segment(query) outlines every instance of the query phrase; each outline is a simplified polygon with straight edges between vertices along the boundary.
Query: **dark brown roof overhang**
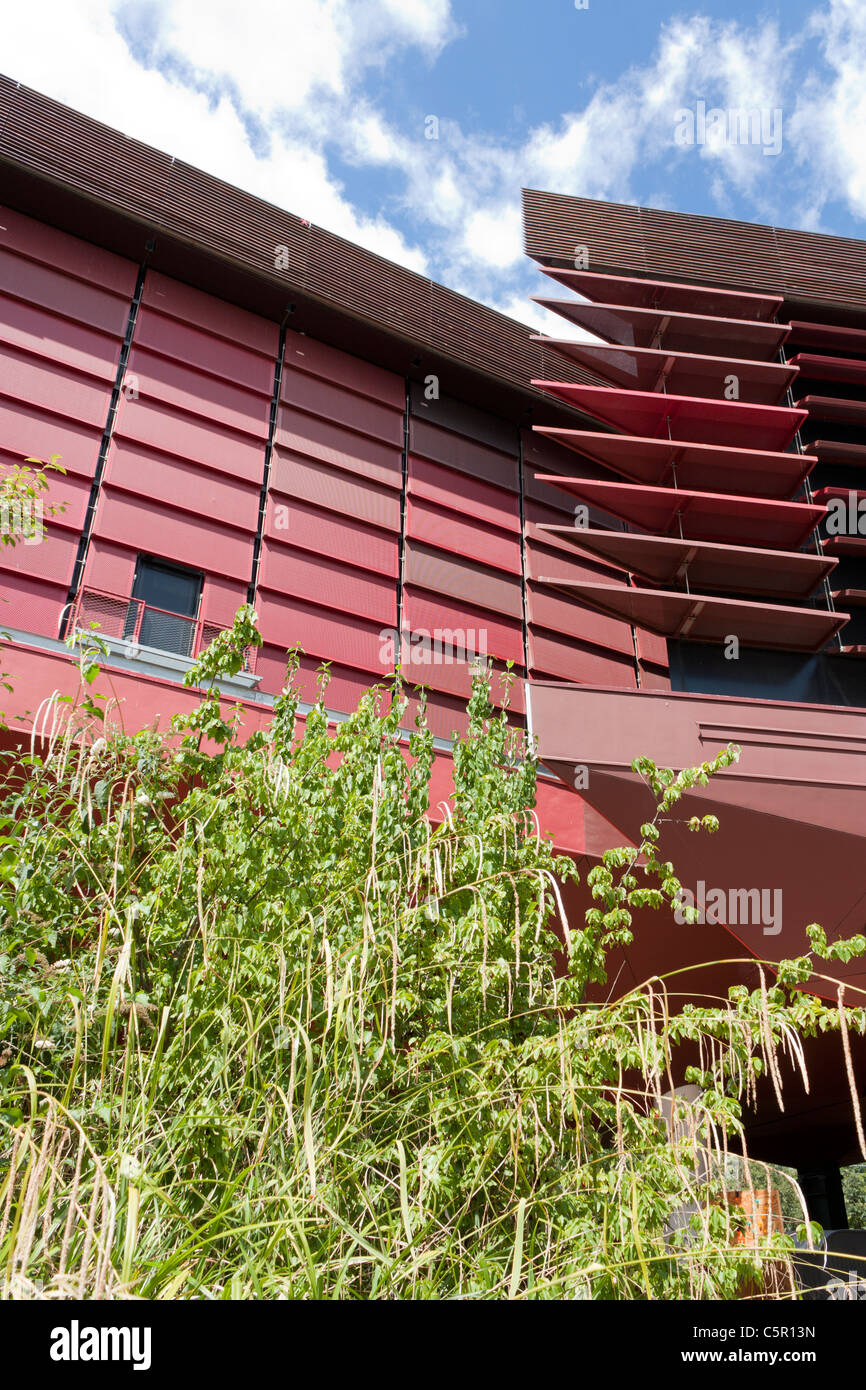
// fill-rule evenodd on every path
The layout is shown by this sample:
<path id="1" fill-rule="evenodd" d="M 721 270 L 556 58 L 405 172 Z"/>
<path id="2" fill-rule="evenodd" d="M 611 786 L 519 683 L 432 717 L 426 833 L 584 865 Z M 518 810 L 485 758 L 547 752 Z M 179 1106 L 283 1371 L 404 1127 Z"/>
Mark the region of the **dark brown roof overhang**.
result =
<path id="1" fill-rule="evenodd" d="M 712 217 L 618 204 L 525 188 L 523 202 L 526 253 L 544 266 L 574 268 L 577 248 L 585 248 L 586 269 L 599 274 L 623 274 L 641 279 L 689 282 L 704 287 L 737 288 L 780 297 L 787 305 L 832 306 L 834 321 L 861 323 L 866 302 L 866 243 L 861 240 Z"/>
<path id="2" fill-rule="evenodd" d="M 287 318 L 293 329 L 304 331 L 420 382 L 431 373 L 439 375 L 443 394 L 461 396 L 520 422 L 539 394 L 529 386 L 530 379 L 553 374 L 553 356 L 530 339 L 531 328 L 329 232 L 0 75 L 0 203 L 229 300 L 280 323 Z M 277 248 L 285 248 L 286 269 L 276 268 Z M 575 380 L 591 380 L 590 374 L 574 369 Z M 575 417 L 564 407 L 561 419 Z"/>

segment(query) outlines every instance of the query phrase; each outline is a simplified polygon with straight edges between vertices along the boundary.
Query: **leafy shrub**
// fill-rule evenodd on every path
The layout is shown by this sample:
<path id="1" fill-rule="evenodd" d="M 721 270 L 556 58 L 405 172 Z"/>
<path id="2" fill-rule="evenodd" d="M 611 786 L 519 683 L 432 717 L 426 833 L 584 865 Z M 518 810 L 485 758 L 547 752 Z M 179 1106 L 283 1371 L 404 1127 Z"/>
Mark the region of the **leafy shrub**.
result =
<path id="1" fill-rule="evenodd" d="M 537 766 L 479 676 L 468 705 L 469 731 L 454 744 L 454 796 L 438 825 L 427 814 L 433 741 L 422 709 L 407 743 L 401 682 L 366 693 L 353 716 L 334 726 L 322 698 L 299 726 L 291 670 L 267 731 L 240 744 L 237 718 L 218 688 L 259 638 L 248 608 L 188 678 L 208 687 L 193 715 L 167 732 L 123 733 L 106 713 L 91 649 L 82 658 L 84 697 L 9 770 L 0 823 L 0 1143 L 9 1160 L 0 1189 L 0 1262 L 12 1297 L 40 1287 L 49 1296 L 372 1298 L 715 1298 L 731 1296 L 767 1262 L 784 1262 L 791 1241 L 776 1235 L 757 1251 L 733 1241 L 742 1221 L 722 1200 L 724 1156 L 739 1134 L 743 1104 L 778 1050 L 817 1028 L 866 1027 L 864 1012 L 827 1005 L 798 989 L 827 945 L 816 930 L 812 953 L 777 967 L 775 984 L 734 988 L 719 1008 L 674 1007 L 660 979 L 604 1003 L 587 988 L 604 980 L 607 952 L 630 941 L 634 906 L 669 907 L 679 888 L 672 865 L 656 858 L 660 826 L 685 791 L 736 757 L 735 749 L 680 775 L 637 760 L 658 802 L 635 850 L 611 851 L 589 876 L 596 904 L 582 925 L 566 922 L 559 887 L 577 872 L 539 833 L 533 814 Z M 683 1123 L 667 1127 L 661 1109 L 680 1047 L 689 1042 L 703 1059 L 685 1075 L 703 1089 Z"/>

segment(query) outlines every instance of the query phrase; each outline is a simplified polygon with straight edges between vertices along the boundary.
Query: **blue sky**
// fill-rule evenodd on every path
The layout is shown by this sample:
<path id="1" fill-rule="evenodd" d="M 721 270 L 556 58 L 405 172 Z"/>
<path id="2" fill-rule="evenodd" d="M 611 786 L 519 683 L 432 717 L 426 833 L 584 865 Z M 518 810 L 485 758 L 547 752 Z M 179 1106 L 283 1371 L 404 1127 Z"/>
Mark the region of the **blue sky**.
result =
<path id="1" fill-rule="evenodd" d="M 7 9 L 0 38 L 0 71 L 95 117 L 516 317 L 539 322 L 528 300 L 541 279 L 522 256 L 519 209 L 521 184 L 579 195 L 857 236 L 866 234 L 866 0 L 796 0 L 764 6 L 721 0 L 676 5 L 663 0 L 533 0 L 71 0 L 44 0 Z M 682 115 L 701 104 L 724 113 L 703 142 L 682 143 Z M 727 112 L 763 112 L 764 128 L 737 142 Z"/>

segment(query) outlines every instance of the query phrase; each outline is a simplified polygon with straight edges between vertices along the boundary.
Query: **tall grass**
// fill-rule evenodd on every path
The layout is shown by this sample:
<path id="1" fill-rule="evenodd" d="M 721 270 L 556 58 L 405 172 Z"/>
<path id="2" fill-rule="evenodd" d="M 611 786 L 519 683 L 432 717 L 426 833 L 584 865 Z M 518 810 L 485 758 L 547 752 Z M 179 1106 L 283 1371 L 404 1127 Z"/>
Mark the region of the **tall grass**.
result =
<path id="1" fill-rule="evenodd" d="M 724 1200 L 726 1166 L 740 1142 L 742 1106 L 779 1050 L 801 1055 L 798 1027 L 779 982 L 702 1009 L 683 1009 L 660 978 L 607 1003 L 588 1003 L 587 984 L 602 977 L 605 950 L 628 937 L 628 898 L 652 871 L 614 855 L 594 890 L 602 907 L 583 924 L 566 923 L 557 885 L 575 869 L 554 856 L 531 815 L 535 770 L 478 681 L 470 708 L 470 729 L 455 751 L 455 798 L 438 827 L 426 814 L 432 742 L 422 716 L 406 760 L 399 734 L 402 707 L 374 691 L 335 735 L 321 703 L 295 737 L 295 694 L 281 696 L 270 735 L 239 748 L 213 695 L 184 738 L 122 732 L 72 714 L 42 722 L 24 778 L 8 787 L 0 972 L 4 1174 L 0 1183 L 0 1281 L 7 1297 L 170 1298 L 724 1298 L 775 1271 L 774 1296 L 793 1296 L 789 1240 L 774 1234 L 756 1249 L 735 1242 L 743 1223 Z M 694 1048 L 702 1096 L 665 1124 L 663 1098 L 682 1077 L 681 1048 Z M 862 1010 L 826 1008 L 828 1026 L 864 1029 Z M 759 1163 L 745 1164 L 745 1185 L 767 1185 Z"/>
<path id="2" fill-rule="evenodd" d="M 0 1190 L 0 1250 L 8 1291 L 23 1296 L 40 1281 L 44 1296 L 265 1298 L 416 1297 L 715 1297 L 731 1292 L 755 1269 L 754 1256 L 732 1243 L 737 1221 L 720 1201 L 721 1184 L 704 1180 L 707 1151 L 724 1158 L 724 1138 L 699 1108 L 678 1145 L 664 1140 L 653 1105 L 673 1058 L 663 1035 L 660 983 L 610 1008 L 589 1009 L 514 1058 L 492 1022 L 463 1038 L 427 1037 L 398 1063 L 387 1007 L 372 1028 L 367 989 L 373 977 L 393 993 L 393 956 L 371 943 L 327 957 L 321 937 L 311 931 L 307 958 L 290 968 L 279 936 L 257 950 L 254 988 L 244 944 L 208 929 L 207 955 L 190 947 L 178 980 L 179 995 L 204 1002 L 172 1025 L 169 1005 L 152 1025 L 121 1005 L 98 1020 L 81 1008 L 75 1020 L 78 1063 L 67 1100 L 39 1087 L 25 1064 L 30 1112 L 14 1129 L 10 1166 Z M 586 1085 L 579 1056 L 611 1045 L 610 1029 L 628 1030 L 621 1043 L 653 1060 L 641 1085 Z M 667 1217 L 689 1204 L 696 1228 L 680 1251 L 671 1243 Z M 787 1258 L 776 1239 L 763 1252 L 767 1259 Z M 593 1131 L 617 1121 L 603 1143 Z M 757 1164 L 754 1185 L 766 1185 Z"/>

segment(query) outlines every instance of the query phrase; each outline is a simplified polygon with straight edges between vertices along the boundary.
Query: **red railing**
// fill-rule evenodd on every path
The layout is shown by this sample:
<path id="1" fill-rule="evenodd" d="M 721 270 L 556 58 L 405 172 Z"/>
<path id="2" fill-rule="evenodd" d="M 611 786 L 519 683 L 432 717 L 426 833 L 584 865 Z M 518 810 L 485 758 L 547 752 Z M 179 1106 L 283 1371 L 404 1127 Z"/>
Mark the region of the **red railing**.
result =
<path id="1" fill-rule="evenodd" d="M 225 628 L 200 618 L 192 618 L 145 604 L 142 600 L 86 587 L 79 592 L 71 611 L 70 630 L 89 630 L 94 623 L 96 635 L 116 641 L 122 641 L 133 647 L 174 654 L 188 659 L 196 659 Z M 254 674 L 257 648 L 252 647 L 245 650 L 244 673 Z"/>

